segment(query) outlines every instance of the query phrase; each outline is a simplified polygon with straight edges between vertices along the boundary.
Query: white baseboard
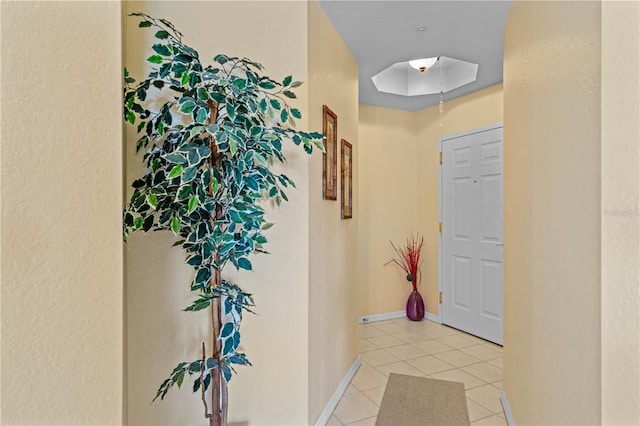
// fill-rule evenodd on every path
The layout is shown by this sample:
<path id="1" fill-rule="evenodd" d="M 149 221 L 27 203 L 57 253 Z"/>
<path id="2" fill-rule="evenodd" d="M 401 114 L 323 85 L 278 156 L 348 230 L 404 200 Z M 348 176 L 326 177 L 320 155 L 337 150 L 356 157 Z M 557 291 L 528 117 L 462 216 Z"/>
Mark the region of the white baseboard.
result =
<path id="1" fill-rule="evenodd" d="M 406 311 L 396 311 L 380 314 L 376 314 L 364 316 L 358 318 L 358 322 L 359 324 L 374 322 L 388 320 L 402 318 L 406 317 Z M 433 322 L 440 323 L 439 316 L 428 312 L 425 312 L 424 318 L 428 320 Z"/>
<path id="2" fill-rule="evenodd" d="M 361 362 L 359 355 L 354 361 L 334 393 L 331 397 L 315 422 L 313 426 L 325 426 L 335 409 L 343 395 L 360 366 Z"/>
<path id="3" fill-rule="evenodd" d="M 425 319 L 439 324 L 441 323 L 439 315 L 433 314 L 429 312 L 425 312 Z"/>
<path id="4" fill-rule="evenodd" d="M 506 420 L 509 426 L 516 426 L 516 424 L 511 412 L 509 404 L 505 393 L 503 389 L 501 392 L 501 401 L 505 415 Z"/>

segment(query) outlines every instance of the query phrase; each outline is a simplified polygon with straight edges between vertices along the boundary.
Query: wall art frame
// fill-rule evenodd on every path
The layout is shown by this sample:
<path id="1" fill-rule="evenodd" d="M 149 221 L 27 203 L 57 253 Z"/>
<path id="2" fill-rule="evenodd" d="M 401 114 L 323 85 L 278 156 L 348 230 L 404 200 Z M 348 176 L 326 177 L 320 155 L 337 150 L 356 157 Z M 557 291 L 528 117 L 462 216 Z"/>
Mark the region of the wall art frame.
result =
<path id="1" fill-rule="evenodd" d="M 323 189 L 322 193 L 325 200 L 337 200 L 337 115 L 327 106 L 323 104 L 323 142 L 325 150 L 323 154 Z"/>
<path id="2" fill-rule="evenodd" d="M 353 217 L 353 192 L 352 188 L 353 174 L 353 148 L 352 144 L 342 138 L 341 143 L 341 213 L 342 219 L 349 219 Z"/>

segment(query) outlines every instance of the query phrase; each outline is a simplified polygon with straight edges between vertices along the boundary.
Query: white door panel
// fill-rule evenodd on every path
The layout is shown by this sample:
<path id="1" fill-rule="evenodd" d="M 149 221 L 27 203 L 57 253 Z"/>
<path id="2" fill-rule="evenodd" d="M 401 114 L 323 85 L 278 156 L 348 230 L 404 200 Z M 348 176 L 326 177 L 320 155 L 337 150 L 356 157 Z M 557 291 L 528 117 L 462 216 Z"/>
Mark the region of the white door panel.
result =
<path id="1" fill-rule="evenodd" d="M 441 308 L 441 322 L 502 345 L 503 289 L 502 276 L 503 272 L 502 257 L 503 151 L 502 126 L 491 129 L 449 138 L 442 138 L 443 162 L 441 172 L 441 192 L 443 232 L 441 237 L 442 251 L 441 289 L 443 293 Z"/>

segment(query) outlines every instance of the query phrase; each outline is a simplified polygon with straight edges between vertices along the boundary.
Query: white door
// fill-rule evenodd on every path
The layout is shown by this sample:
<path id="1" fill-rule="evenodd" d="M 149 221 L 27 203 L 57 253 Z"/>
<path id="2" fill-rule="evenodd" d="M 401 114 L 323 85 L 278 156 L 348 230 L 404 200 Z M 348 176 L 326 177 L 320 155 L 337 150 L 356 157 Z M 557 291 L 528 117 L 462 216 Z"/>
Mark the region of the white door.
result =
<path id="1" fill-rule="evenodd" d="M 441 218 L 442 224 L 441 247 L 441 319 L 443 323 L 498 344 L 503 343 L 503 127 L 499 125 L 441 139 L 442 158 L 441 175 Z"/>

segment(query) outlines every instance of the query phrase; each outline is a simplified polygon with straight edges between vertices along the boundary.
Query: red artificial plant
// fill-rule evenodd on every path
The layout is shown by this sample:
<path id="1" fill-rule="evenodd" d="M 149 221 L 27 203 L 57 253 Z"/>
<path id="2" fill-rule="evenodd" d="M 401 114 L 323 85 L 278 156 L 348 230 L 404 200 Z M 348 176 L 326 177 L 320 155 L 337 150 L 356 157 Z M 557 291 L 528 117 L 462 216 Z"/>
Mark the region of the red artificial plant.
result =
<path id="1" fill-rule="evenodd" d="M 421 251 L 424 243 L 423 237 L 413 236 L 408 239 L 405 246 L 398 248 L 390 241 L 391 244 L 396 254 L 397 255 L 386 264 L 394 263 L 400 267 L 407 275 L 407 280 L 411 282 L 414 290 L 417 290 Z"/>

